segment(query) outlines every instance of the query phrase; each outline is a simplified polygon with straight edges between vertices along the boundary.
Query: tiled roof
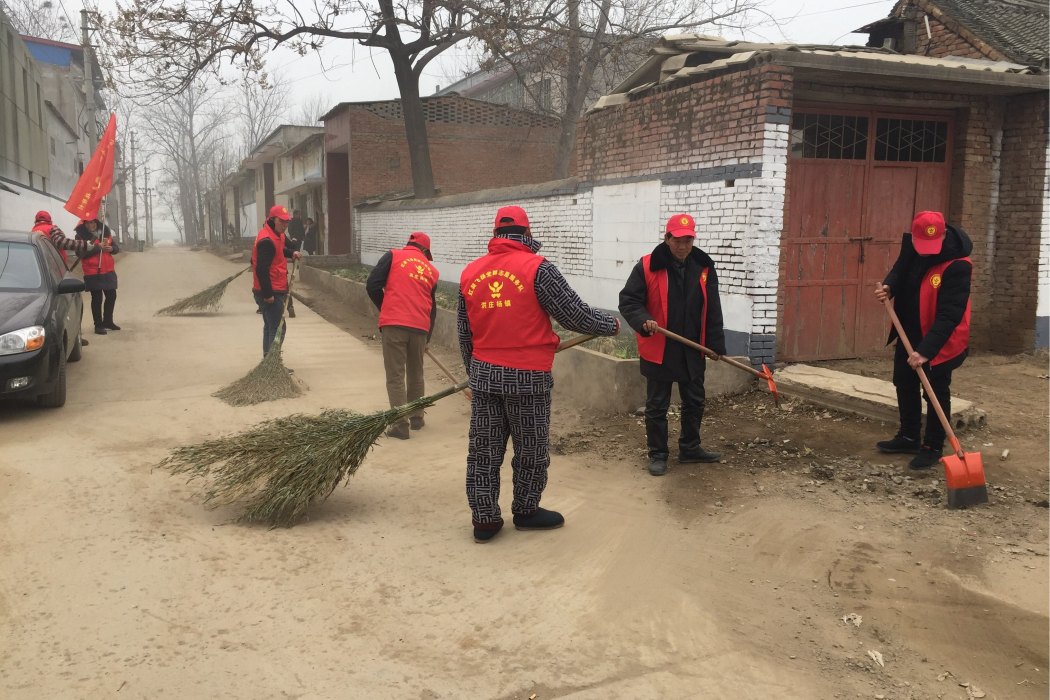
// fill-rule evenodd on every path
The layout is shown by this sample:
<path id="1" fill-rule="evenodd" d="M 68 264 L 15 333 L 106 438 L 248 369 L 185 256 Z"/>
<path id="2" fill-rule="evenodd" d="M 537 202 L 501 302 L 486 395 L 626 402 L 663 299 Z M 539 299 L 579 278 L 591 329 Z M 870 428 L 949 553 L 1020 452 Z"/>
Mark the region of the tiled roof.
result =
<path id="1" fill-rule="evenodd" d="M 1013 61 L 1030 65 L 1043 65 L 1048 59 L 1048 38 L 1050 34 L 1050 21 L 1048 17 L 1048 3 L 1044 0 L 928 0 L 974 34 Z"/>

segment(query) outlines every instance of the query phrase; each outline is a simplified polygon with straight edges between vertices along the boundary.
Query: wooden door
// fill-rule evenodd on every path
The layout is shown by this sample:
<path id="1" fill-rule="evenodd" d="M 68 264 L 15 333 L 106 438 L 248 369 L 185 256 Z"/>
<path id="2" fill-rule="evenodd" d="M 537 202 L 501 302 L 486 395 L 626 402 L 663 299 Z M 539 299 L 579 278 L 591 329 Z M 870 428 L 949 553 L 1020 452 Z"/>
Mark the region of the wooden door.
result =
<path id="1" fill-rule="evenodd" d="M 898 254 L 902 232 L 908 228 L 914 212 L 926 209 L 947 210 L 950 169 L 949 122 L 944 118 L 918 117 L 871 111 L 841 111 L 797 109 L 793 117 L 791 158 L 788 175 L 788 203 L 781 249 L 783 311 L 778 322 L 778 359 L 790 361 L 844 358 L 875 354 L 885 345 L 887 324 L 883 308 L 872 301 L 872 288 L 883 279 Z"/>

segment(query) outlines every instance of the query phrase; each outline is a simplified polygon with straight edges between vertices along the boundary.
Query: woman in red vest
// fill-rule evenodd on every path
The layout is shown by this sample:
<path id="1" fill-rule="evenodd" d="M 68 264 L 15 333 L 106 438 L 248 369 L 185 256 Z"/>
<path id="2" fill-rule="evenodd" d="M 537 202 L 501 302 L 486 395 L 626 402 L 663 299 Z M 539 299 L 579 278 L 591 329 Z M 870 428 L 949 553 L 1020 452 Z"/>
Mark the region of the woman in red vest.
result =
<path id="1" fill-rule="evenodd" d="M 404 248 L 388 250 L 379 260 L 369 275 L 366 285 L 368 295 L 379 311 L 378 323 L 382 337 L 388 396 L 391 407 L 401 406 L 423 396 L 425 391 L 423 368 L 424 353 L 430 340 L 436 315 L 436 301 L 435 296 L 439 273 L 432 263 L 429 237 L 424 232 L 413 232 Z M 391 426 L 386 435 L 401 439 L 410 439 L 410 429 L 418 430 L 424 427 L 423 409 L 421 409 L 407 421 Z"/>
<path id="2" fill-rule="evenodd" d="M 292 217 L 283 205 L 274 205 L 269 209 L 267 218 L 253 245 L 251 260 L 253 275 L 253 296 L 264 321 L 263 336 L 263 356 L 265 357 L 279 329 L 284 313 L 284 302 L 289 292 L 288 275 L 288 259 L 298 260 L 301 255 L 286 238 L 285 232 Z"/>
<path id="3" fill-rule="evenodd" d="M 554 265 L 537 254 L 541 246 L 532 236 L 527 214 L 521 207 L 509 206 L 498 209 L 487 254 L 467 265 L 461 276 L 457 321 L 459 342 L 472 394 L 466 488 L 472 519 L 474 539 L 479 543 L 491 540 L 504 526 L 499 505 L 500 471 L 509 439 L 514 440 L 512 521 L 518 530 L 548 530 L 563 526 L 562 514 L 538 506 L 547 482 L 553 360 L 560 339 L 552 329 L 551 316 L 570 332 L 608 336 L 617 335 L 620 325 L 612 314 L 592 308 L 582 301 Z"/>
<path id="4" fill-rule="evenodd" d="M 705 405 L 705 355 L 655 332 L 658 325 L 701 344 L 720 354 L 726 353 L 722 313 L 714 263 L 708 254 L 695 246 L 695 223 L 693 217 L 685 213 L 672 216 L 665 227 L 664 241 L 636 264 L 620 295 L 619 310 L 628 324 L 637 331 L 641 373 L 648 380 L 645 416 L 650 475 L 659 476 L 666 473 L 669 453 L 667 413 L 674 383 L 678 384 L 682 404 L 679 446 L 679 463 L 717 462 L 722 455 L 702 449 L 700 429 Z"/>
<path id="5" fill-rule="evenodd" d="M 50 213 L 42 210 L 36 213 L 32 231 L 40 233 L 47 237 L 57 249 L 64 262 L 68 268 L 68 258 L 67 251 L 73 251 L 77 253 L 97 252 L 102 247 L 89 245 L 89 241 L 68 239 L 58 226 L 54 225 Z"/>
<path id="6" fill-rule="evenodd" d="M 95 246 L 91 251 L 77 254 L 81 259 L 85 285 L 91 297 L 91 307 L 95 334 L 106 335 L 109 330 L 117 331 L 121 329 L 113 320 L 118 284 L 113 255 L 120 252 L 111 230 L 96 218 L 79 222 L 75 229 L 77 240 L 93 242 Z"/>
<path id="7" fill-rule="evenodd" d="M 928 406 L 925 436 L 920 443 L 922 414 L 921 383 L 915 369 L 924 366 L 932 388 L 946 415 L 951 416 L 950 389 L 952 373 L 967 358 L 970 326 L 971 240 L 963 230 L 946 224 L 942 212 L 918 212 L 913 219 L 911 233 L 904 233 L 899 257 L 882 284 L 876 288 L 875 296 L 880 303 L 892 297 L 895 310 L 914 350 L 910 357 L 899 340 L 895 348 L 893 378 L 898 400 L 900 427 L 895 437 L 875 444 L 878 450 L 885 453 L 916 454 L 909 466 L 915 470 L 933 467 L 942 457 L 945 432 L 932 407 Z M 897 339 L 896 329 L 891 329 L 888 343 Z"/>

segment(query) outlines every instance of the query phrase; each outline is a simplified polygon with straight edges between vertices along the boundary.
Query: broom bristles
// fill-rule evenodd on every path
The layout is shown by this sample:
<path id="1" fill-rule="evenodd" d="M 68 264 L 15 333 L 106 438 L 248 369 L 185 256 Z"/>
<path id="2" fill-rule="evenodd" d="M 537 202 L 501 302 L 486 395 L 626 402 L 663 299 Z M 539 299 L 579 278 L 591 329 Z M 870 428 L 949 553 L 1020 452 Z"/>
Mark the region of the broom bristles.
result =
<path id="1" fill-rule="evenodd" d="M 225 290 L 231 282 L 245 272 L 251 269 L 250 266 L 192 296 L 181 299 L 155 313 L 155 315 L 177 315 L 188 312 L 215 310 L 220 308 Z"/>
<path id="2" fill-rule="evenodd" d="M 204 503 L 212 508 L 242 502 L 243 509 L 237 520 L 241 522 L 267 522 L 272 526 L 290 527 L 298 521 L 311 503 L 325 501 L 338 485 L 356 473 L 368 453 L 387 428 L 441 399 L 467 387 L 463 382 L 439 393 L 396 408 L 365 415 L 339 409 L 326 410 L 319 415 L 298 414 L 269 420 L 241 433 L 174 450 L 159 466 L 175 475 L 186 474 L 190 480 L 209 479 L 210 483 L 204 492 Z"/>
<path id="3" fill-rule="evenodd" d="M 281 350 L 285 325 L 282 318 L 277 334 L 262 361 L 246 375 L 213 393 L 214 396 L 233 406 L 245 406 L 285 398 L 294 398 L 303 392 L 283 364 Z"/>

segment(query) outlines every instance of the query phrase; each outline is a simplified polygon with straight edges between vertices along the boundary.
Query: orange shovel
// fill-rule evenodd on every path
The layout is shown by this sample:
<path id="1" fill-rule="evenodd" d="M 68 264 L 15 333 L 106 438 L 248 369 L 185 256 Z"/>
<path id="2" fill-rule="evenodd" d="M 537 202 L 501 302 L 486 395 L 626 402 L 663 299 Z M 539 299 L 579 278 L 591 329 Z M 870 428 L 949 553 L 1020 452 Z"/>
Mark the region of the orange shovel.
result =
<path id="1" fill-rule="evenodd" d="M 773 377 L 772 371 L 763 363 L 761 371 L 727 357 L 719 355 L 709 348 L 661 327 L 657 327 L 657 331 L 663 335 L 698 350 L 713 360 L 720 360 L 744 371 L 766 380 L 768 388 L 772 395 L 776 406 L 779 408 L 779 395 Z"/>
<path id="2" fill-rule="evenodd" d="M 917 372 L 928 399 L 943 427 L 955 454 L 943 456 L 940 461 L 944 464 L 947 489 L 948 508 L 959 508 L 988 502 L 988 497 L 981 453 L 977 452 L 964 453 L 958 440 L 934 393 L 924 370 L 918 366 Z M 910 357 L 913 350 L 896 314 L 891 300 L 887 298 L 884 303 L 899 337 Z"/>

